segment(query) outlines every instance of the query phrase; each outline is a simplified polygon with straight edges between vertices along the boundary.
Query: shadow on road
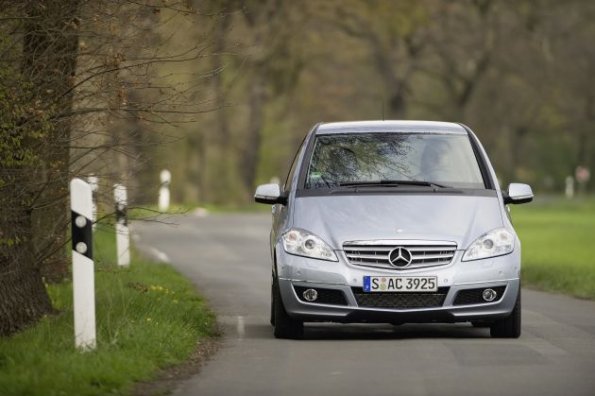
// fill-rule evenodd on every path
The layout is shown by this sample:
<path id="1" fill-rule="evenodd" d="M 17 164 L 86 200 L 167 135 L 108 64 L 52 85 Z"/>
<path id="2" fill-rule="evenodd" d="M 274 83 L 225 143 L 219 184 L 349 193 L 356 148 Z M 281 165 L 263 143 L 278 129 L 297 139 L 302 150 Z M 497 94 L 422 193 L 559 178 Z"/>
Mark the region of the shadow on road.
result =
<path id="1" fill-rule="evenodd" d="M 392 325 L 364 324 L 352 324 L 348 325 L 336 324 L 314 324 L 306 326 L 304 340 L 376 340 L 399 339 L 450 338 L 489 338 L 489 330 L 474 328 L 469 325 L 446 325 L 442 324 L 438 325 L 432 324 L 423 325 L 413 324 L 408 324 L 397 326 Z"/>
<path id="2" fill-rule="evenodd" d="M 325 340 L 384 340 L 415 339 L 481 339 L 490 338 L 489 330 L 484 328 L 475 328 L 467 324 L 452 324 L 448 325 L 442 324 L 408 324 L 397 326 L 382 324 L 342 324 L 320 323 L 312 323 L 305 326 L 304 340 L 308 341 Z M 246 325 L 241 338 L 250 339 L 273 339 L 273 328 L 267 323 L 253 323 Z M 238 335 L 235 328 L 227 328 L 225 332 L 229 336 L 233 337 Z"/>

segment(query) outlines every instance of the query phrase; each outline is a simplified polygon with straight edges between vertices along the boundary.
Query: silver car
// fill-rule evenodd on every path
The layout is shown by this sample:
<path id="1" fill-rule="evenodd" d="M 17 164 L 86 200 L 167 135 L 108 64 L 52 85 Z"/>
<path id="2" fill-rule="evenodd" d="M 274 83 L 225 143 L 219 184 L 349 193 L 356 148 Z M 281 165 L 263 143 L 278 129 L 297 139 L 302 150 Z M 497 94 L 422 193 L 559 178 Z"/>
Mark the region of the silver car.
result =
<path id="1" fill-rule="evenodd" d="M 255 201 L 273 205 L 273 222 L 270 240 L 272 263 L 271 321 L 276 338 L 301 338 L 304 331 L 304 322 L 328 321 L 346 323 L 391 323 L 470 322 L 475 326 L 488 326 L 493 337 L 517 338 L 521 332 L 521 306 L 520 283 L 521 257 L 520 242 L 513 228 L 506 205 L 528 202 L 534 198 L 530 185 L 511 183 L 506 191 L 501 191 L 494 171 L 485 151 L 474 133 L 463 124 L 417 121 L 362 121 L 318 124 L 308 133 L 296 155 L 284 185 L 270 184 L 258 186 Z"/>

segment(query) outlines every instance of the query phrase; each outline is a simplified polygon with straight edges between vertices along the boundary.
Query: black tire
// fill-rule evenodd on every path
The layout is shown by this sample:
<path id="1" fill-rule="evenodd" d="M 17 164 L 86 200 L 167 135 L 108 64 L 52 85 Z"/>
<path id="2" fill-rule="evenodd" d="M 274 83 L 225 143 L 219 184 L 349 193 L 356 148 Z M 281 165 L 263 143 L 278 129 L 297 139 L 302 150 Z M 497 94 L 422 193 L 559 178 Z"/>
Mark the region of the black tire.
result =
<path id="1" fill-rule="evenodd" d="M 273 285 L 273 298 L 272 302 L 273 308 L 274 334 L 275 338 L 286 339 L 300 339 L 303 337 L 304 329 L 303 322 L 293 318 L 288 315 L 284 308 L 279 289 L 277 285 Z"/>
<path id="2" fill-rule="evenodd" d="M 270 311 L 270 324 L 273 326 L 275 326 L 275 322 L 274 305 L 274 292 L 275 284 L 273 279 L 271 286 L 271 292 Z"/>
<path id="3" fill-rule="evenodd" d="M 521 293 L 520 288 L 519 290 L 515 306 L 511 314 L 506 318 L 497 321 L 493 323 L 490 327 L 490 335 L 495 338 L 519 338 L 521 334 Z"/>

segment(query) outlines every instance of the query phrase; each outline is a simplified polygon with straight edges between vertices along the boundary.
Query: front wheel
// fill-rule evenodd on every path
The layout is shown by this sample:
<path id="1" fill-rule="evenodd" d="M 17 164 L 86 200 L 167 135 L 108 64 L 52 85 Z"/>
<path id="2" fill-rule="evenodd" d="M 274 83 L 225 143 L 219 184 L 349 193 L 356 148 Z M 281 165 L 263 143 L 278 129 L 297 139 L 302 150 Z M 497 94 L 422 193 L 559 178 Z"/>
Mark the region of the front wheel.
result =
<path id="1" fill-rule="evenodd" d="M 515 306 L 511 314 L 506 318 L 497 321 L 493 323 L 490 327 L 490 335 L 495 338 L 519 338 L 521 333 L 521 293 L 520 288 L 519 290 Z"/>
<path id="2" fill-rule="evenodd" d="M 275 285 L 274 277 L 273 275 L 271 286 L 271 291 L 270 310 L 270 318 L 269 320 L 271 325 L 274 326 L 275 324 L 275 314 L 274 299 L 275 299 L 274 295 Z"/>
<path id="3" fill-rule="evenodd" d="M 283 305 L 278 285 L 273 284 L 272 306 L 274 326 L 274 334 L 275 338 L 288 339 L 302 339 L 304 330 L 303 322 L 293 318 L 288 315 Z"/>

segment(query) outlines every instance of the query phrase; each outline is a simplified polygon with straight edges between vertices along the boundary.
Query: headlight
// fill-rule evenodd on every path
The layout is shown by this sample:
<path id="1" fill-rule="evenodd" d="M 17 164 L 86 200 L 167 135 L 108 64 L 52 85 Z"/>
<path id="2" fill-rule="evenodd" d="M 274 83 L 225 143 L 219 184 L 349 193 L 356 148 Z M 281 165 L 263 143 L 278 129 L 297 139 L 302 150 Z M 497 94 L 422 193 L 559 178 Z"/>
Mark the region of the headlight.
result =
<path id="1" fill-rule="evenodd" d="M 503 228 L 499 228 L 491 231 L 483 235 L 473 242 L 466 251 L 461 261 L 469 261 L 504 255 L 512 252 L 514 248 L 514 236 L 510 232 Z"/>
<path id="2" fill-rule="evenodd" d="M 331 248 L 320 238 L 306 231 L 297 229 L 292 229 L 282 235 L 282 239 L 284 250 L 288 253 L 296 255 L 331 261 L 338 261 L 337 257 Z"/>

